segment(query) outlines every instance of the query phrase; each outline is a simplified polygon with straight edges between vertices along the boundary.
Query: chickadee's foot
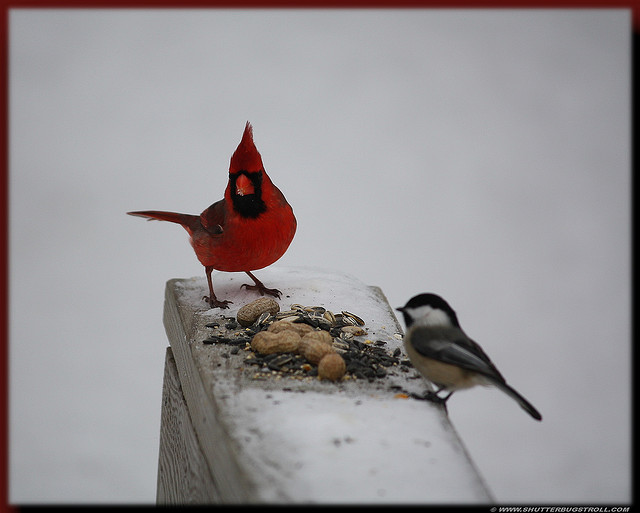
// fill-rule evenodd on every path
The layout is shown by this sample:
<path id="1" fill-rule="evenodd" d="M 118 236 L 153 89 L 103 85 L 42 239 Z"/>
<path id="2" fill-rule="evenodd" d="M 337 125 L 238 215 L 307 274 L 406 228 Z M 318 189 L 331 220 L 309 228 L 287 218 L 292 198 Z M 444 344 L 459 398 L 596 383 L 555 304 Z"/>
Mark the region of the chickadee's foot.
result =
<path id="1" fill-rule="evenodd" d="M 424 400 L 432 402 L 439 405 L 443 407 L 448 414 L 447 407 L 447 401 L 453 392 L 449 392 L 444 398 L 437 394 L 441 391 L 439 390 L 437 391 L 429 390 L 422 395 L 415 394 L 411 394 L 412 397 L 419 400 Z"/>
<path id="2" fill-rule="evenodd" d="M 446 402 L 450 394 L 444 398 L 439 396 L 437 392 L 430 390 L 421 395 L 417 394 L 411 394 L 412 397 L 419 400 L 424 400 L 432 402 L 443 405 L 446 405 Z"/>

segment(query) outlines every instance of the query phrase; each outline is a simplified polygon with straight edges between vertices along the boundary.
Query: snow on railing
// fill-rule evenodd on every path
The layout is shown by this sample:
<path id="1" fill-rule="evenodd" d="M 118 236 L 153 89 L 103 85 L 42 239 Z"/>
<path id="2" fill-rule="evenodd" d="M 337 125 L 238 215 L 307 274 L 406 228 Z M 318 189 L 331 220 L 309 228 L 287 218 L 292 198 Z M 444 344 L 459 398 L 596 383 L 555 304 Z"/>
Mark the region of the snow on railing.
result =
<path id="1" fill-rule="evenodd" d="M 429 387 L 410 365 L 402 347 L 402 330 L 382 291 L 341 273 L 308 268 L 272 267 L 259 272 L 262 282 L 281 291 L 278 319 L 314 325 L 315 331 L 326 330 L 334 337 L 333 350 L 344 358 L 347 373 L 337 382 L 317 378 L 317 366 L 294 352 L 261 356 L 250 348 L 253 334 L 276 320 L 269 314 L 262 315 L 253 326 L 245 327 L 235 321 L 239 308 L 260 296 L 239 287 L 246 278 L 240 273 L 214 273 L 217 298 L 233 301 L 228 310 L 210 309 L 202 299 L 208 289 L 204 278 L 176 279 L 167 282 L 164 321 L 169 341 L 164 376 L 157 499 L 158 504 L 219 503 L 492 503 L 491 495 L 441 406 L 417 398 Z"/>

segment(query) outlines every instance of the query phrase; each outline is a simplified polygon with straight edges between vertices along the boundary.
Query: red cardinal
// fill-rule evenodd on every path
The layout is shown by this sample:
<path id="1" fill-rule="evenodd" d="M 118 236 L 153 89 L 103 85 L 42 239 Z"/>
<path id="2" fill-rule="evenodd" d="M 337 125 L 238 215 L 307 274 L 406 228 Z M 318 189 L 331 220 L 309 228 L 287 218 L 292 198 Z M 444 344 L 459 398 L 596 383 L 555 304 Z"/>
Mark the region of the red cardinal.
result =
<path id="1" fill-rule="evenodd" d="M 242 139 L 230 160 L 229 181 L 223 199 L 211 205 L 198 216 L 194 215 L 160 211 L 145 211 L 127 212 L 131 215 L 177 223 L 182 225 L 190 235 L 190 240 L 198 259 L 205 268 L 209 289 L 209 296 L 204 297 L 211 307 L 227 308 L 230 301 L 217 299 L 213 290 L 211 275 L 213 270 L 232 272 L 246 272 L 256 285 L 242 285 L 248 289 L 257 290 L 262 295 L 267 294 L 280 298 L 280 290 L 267 288 L 250 272 L 271 265 L 285 253 L 295 234 L 297 223 L 291 207 L 282 193 L 271 181 L 264 169 L 261 157 L 253 142 L 252 126 L 247 122 Z"/>

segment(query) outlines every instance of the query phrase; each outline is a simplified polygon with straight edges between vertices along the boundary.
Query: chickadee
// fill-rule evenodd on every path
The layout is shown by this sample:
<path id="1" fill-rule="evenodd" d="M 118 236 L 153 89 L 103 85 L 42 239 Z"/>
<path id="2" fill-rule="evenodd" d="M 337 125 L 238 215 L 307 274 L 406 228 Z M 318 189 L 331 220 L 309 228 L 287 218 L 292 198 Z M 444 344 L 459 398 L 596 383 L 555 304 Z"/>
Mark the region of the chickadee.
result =
<path id="1" fill-rule="evenodd" d="M 421 374 L 439 388 L 435 393 L 431 392 L 431 398 L 445 404 L 454 391 L 472 387 L 476 385 L 496 386 L 518 402 L 520 406 L 536 420 L 541 420 L 542 416 L 527 400 L 509 385 L 479 345 L 467 336 L 460 326 L 455 312 L 445 300 L 436 294 L 424 293 L 411 298 L 404 307 L 396 308 L 403 313 L 407 329 L 404 339 L 404 346 L 413 365 Z M 446 389 L 450 393 L 443 398 L 436 394 Z"/>

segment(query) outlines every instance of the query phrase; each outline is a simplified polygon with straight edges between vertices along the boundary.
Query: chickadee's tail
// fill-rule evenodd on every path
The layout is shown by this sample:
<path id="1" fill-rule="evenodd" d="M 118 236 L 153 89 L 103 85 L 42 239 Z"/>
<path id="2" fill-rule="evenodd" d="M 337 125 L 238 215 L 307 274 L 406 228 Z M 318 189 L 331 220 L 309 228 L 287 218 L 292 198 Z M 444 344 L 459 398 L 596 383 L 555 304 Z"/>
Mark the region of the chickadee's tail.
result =
<path id="1" fill-rule="evenodd" d="M 496 383 L 494 384 L 502 390 L 519 403 L 520 406 L 536 420 L 541 421 L 542 417 L 536 408 L 526 399 L 514 389 L 505 383 L 494 382 Z"/>

